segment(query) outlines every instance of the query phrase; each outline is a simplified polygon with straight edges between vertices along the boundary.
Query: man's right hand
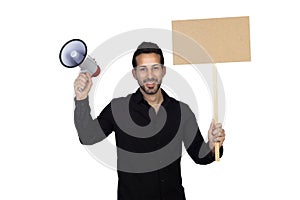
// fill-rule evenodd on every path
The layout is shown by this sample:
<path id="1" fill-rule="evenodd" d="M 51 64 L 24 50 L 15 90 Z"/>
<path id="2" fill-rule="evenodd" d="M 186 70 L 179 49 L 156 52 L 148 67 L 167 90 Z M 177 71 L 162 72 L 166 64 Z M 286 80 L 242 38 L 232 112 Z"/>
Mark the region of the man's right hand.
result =
<path id="1" fill-rule="evenodd" d="M 76 96 L 76 100 L 82 100 L 86 98 L 87 98 L 89 92 L 92 86 L 92 81 L 91 76 L 88 72 L 86 73 L 80 73 L 76 79 L 74 83 L 74 88 Z"/>

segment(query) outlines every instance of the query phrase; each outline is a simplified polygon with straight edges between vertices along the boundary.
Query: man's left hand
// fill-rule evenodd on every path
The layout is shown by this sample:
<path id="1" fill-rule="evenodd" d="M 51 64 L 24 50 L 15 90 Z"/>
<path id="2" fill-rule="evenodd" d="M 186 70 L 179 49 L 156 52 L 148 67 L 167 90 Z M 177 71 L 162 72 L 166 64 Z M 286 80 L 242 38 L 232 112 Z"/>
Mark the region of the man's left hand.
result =
<path id="1" fill-rule="evenodd" d="M 209 146 L 212 151 L 214 151 L 214 147 L 216 142 L 219 142 L 221 148 L 225 139 L 225 131 L 222 127 L 222 123 L 215 123 L 214 119 L 213 119 L 210 125 L 210 127 L 208 131 L 208 138 Z"/>

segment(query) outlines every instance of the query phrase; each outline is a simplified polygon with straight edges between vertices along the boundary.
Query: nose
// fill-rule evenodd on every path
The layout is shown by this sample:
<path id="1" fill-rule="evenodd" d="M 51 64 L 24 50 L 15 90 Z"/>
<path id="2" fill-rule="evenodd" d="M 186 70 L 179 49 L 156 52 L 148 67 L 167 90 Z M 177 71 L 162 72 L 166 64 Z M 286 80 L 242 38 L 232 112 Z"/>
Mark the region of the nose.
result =
<path id="1" fill-rule="evenodd" d="M 151 79 L 152 77 L 153 79 L 153 73 L 151 68 L 147 70 L 147 78 Z"/>

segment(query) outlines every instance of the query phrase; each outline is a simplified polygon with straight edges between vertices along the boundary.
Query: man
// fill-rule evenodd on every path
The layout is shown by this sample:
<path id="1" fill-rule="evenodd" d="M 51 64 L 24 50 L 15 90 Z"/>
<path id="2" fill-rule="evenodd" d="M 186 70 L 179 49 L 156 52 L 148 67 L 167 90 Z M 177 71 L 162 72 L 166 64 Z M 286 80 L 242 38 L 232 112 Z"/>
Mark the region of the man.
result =
<path id="1" fill-rule="evenodd" d="M 75 125 L 77 129 L 80 141 L 83 145 L 91 145 L 101 141 L 107 137 L 111 132 L 115 132 L 117 149 L 118 163 L 118 200 L 184 200 L 185 196 L 182 184 L 180 164 L 183 143 L 188 153 L 195 163 L 200 164 L 208 164 L 214 161 L 214 148 L 215 142 L 220 142 L 220 153 L 221 157 L 223 153 L 223 144 L 225 137 L 225 132 L 220 123 L 215 124 L 212 120 L 208 133 L 208 143 L 205 143 L 198 127 L 196 119 L 193 113 L 187 105 L 172 98 L 160 87 L 166 72 L 162 50 L 156 44 L 149 42 L 142 42 L 134 53 L 132 61 L 133 68 L 132 73 L 140 86 L 136 92 L 125 97 L 113 99 L 103 110 L 97 118 L 93 120 L 90 114 L 90 109 L 88 99 L 88 94 L 92 85 L 91 76 L 87 73 L 80 73 L 74 83 L 74 87 L 76 95 L 75 102 L 76 106 L 75 111 Z"/>

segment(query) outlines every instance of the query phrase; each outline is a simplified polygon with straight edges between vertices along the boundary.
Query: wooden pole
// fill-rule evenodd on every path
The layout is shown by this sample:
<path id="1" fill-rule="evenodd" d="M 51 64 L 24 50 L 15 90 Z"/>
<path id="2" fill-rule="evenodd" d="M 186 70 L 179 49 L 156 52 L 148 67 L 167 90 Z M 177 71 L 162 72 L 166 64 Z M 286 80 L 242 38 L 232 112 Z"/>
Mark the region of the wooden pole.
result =
<path id="1" fill-rule="evenodd" d="M 215 124 L 218 123 L 218 90 L 217 73 L 217 69 L 215 65 L 213 65 L 213 87 L 214 109 L 214 116 Z M 220 145 L 219 142 L 216 142 L 215 145 L 215 161 L 220 161 L 220 157 L 219 152 Z"/>

